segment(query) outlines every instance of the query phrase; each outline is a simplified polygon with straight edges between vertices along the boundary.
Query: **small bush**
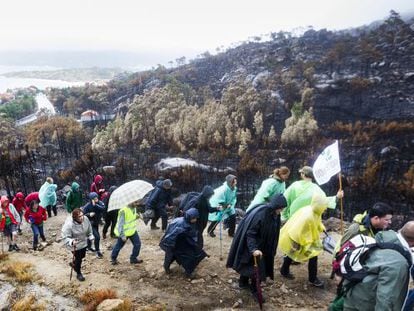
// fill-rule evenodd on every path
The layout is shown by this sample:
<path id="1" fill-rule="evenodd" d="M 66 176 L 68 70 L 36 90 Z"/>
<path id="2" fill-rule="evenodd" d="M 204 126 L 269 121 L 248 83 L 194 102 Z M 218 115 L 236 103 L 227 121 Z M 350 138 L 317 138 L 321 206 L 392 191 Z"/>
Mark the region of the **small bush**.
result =
<path id="1" fill-rule="evenodd" d="M 45 304 L 40 304 L 36 302 L 36 297 L 33 295 L 28 295 L 19 300 L 15 303 L 13 305 L 11 309 L 13 311 L 43 311 L 47 308 L 43 305 Z"/>
<path id="2" fill-rule="evenodd" d="M 6 253 L 0 253 L 0 262 L 3 261 L 7 261 L 9 257 L 10 256 Z"/>
<path id="3" fill-rule="evenodd" d="M 117 294 L 114 290 L 110 289 L 99 289 L 101 290 L 88 291 L 85 293 L 80 297 L 80 301 L 85 304 L 86 304 L 85 311 L 92 311 L 96 310 L 96 307 L 103 301 L 107 299 L 113 299 L 118 298 Z M 124 310 L 123 308 L 122 311 Z"/>
<path id="4" fill-rule="evenodd" d="M 33 266 L 29 263 L 25 263 L 21 262 L 16 262 L 10 263 L 6 265 L 1 268 L 1 272 L 2 272 L 11 277 L 15 278 L 18 282 L 23 283 L 33 282 L 34 276 L 35 276 L 31 268 Z"/>

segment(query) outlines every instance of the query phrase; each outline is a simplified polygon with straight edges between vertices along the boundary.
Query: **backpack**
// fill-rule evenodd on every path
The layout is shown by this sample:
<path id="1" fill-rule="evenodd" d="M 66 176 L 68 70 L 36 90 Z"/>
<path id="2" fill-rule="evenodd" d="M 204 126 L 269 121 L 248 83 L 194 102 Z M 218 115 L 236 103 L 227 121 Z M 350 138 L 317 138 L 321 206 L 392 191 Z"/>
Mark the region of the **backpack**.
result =
<path id="1" fill-rule="evenodd" d="M 332 265 L 333 265 L 333 272 L 343 277 L 343 280 L 347 280 L 354 285 L 362 281 L 368 274 L 368 272 L 364 265 L 372 252 L 377 249 L 391 249 L 397 251 L 406 259 L 410 266 L 412 261 L 411 254 L 400 245 L 398 244 L 387 242 L 377 242 L 374 238 L 360 234 L 343 244 L 336 255 Z"/>

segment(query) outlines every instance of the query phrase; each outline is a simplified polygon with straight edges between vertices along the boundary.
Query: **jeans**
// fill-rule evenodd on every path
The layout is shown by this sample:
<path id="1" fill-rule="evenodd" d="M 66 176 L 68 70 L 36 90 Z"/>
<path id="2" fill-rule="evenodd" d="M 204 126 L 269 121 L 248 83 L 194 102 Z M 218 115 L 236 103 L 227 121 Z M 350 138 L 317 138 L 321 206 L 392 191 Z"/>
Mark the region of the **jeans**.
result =
<path id="1" fill-rule="evenodd" d="M 137 231 L 131 236 L 127 237 L 127 239 L 129 239 L 133 245 L 132 253 L 130 257 L 130 261 L 132 261 L 136 260 L 140 252 L 141 244 L 141 242 Z M 126 241 L 124 242 L 119 236 L 117 240 L 117 241 L 112 251 L 111 258 L 114 262 L 116 260 L 120 251 L 123 247 L 125 245 Z"/>
<path id="2" fill-rule="evenodd" d="M 31 224 L 31 228 L 33 233 L 33 247 L 34 249 L 37 248 L 38 242 L 38 238 L 40 234 L 41 239 L 44 241 L 46 240 L 44 235 L 43 224 L 38 224 L 40 225 L 35 224 Z"/>
<path id="3" fill-rule="evenodd" d="M 412 290 L 409 290 L 405 303 L 403 310 L 404 311 L 410 311 L 414 310 L 414 289 L 410 289 Z"/>
<path id="4" fill-rule="evenodd" d="M 310 282 L 314 282 L 316 280 L 317 276 L 317 256 L 314 257 L 309 259 L 308 264 L 308 278 Z M 281 269 L 281 273 L 285 275 L 290 273 L 290 265 L 292 264 L 293 260 L 285 255 L 284 260 Z"/>

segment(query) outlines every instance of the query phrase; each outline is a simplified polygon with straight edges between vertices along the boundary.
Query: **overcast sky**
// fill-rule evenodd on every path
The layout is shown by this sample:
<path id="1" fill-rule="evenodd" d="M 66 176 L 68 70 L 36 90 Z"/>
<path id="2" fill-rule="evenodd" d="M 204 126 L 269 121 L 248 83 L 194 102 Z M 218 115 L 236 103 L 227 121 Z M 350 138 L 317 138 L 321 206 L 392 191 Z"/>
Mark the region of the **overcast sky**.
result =
<path id="1" fill-rule="evenodd" d="M 366 24 L 389 15 L 389 11 L 393 9 L 400 13 L 414 10 L 414 0 L 406 0 L 277 0 L 144 0 L 9 0 L 2 1 L 0 23 L 0 50 L 31 49 L 70 49 L 74 50 L 85 49 L 89 50 L 108 49 L 143 51 L 178 51 L 185 55 L 199 53 L 208 50 L 212 53 L 219 46 L 228 47 L 232 43 L 244 40 L 251 36 L 282 30 L 291 30 L 296 27 L 313 25 L 315 29 L 326 28 L 335 30 Z"/>

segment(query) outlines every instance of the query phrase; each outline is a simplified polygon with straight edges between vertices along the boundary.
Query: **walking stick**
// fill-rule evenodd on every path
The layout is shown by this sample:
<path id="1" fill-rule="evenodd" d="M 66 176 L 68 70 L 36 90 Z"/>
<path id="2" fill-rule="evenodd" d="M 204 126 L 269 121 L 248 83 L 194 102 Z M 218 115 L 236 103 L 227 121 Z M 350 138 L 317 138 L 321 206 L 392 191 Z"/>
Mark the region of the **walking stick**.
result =
<path id="1" fill-rule="evenodd" d="M 2 237 L 1 242 L 2 254 L 4 254 L 4 233 L 3 232 L 1 233 Z"/>
<path id="2" fill-rule="evenodd" d="M 262 310 L 263 304 L 263 298 L 262 293 L 261 284 L 257 260 L 256 256 L 252 256 L 254 257 L 254 269 L 256 285 L 257 293 L 257 297 L 260 309 L 261 310 Z"/>
<path id="3" fill-rule="evenodd" d="M 341 235 L 343 235 L 343 198 L 340 198 L 340 227 Z M 339 181 L 339 187 L 341 191 L 342 189 L 342 176 L 340 171 L 338 175 Z"/>
<path id="4" fill-rule="evenodd" d="M 219 231 L 220 247 L 220 261 L 224 260 L 223 259 L 222 248 L 222 218 L 220 221 L 219 227 Z"/>
<path id="5" fill-rule="evenodd" d="M 72 276 L 75 263 L 75 255 L 76 245 L 77 244 L 73 243 L 73 253 L 71 265 L 70 277 L 70 281 L 72 280 Z"/>

